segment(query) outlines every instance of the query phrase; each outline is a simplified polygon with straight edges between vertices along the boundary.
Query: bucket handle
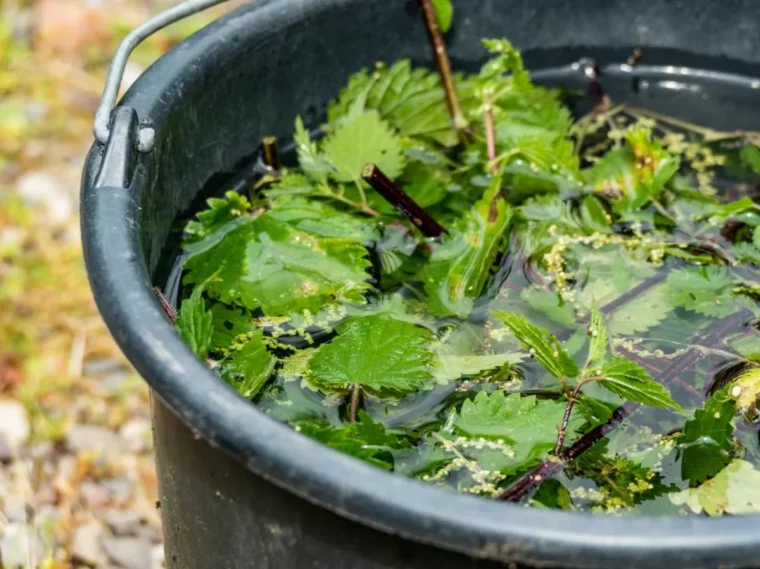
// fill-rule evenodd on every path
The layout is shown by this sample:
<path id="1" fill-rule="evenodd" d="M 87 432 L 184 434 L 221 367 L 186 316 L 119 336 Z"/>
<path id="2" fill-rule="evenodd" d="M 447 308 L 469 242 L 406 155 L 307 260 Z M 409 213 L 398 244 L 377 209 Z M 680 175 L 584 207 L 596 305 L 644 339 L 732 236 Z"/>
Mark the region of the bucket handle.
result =
<path id="1" fill-rule="evenodd" d="M 107 145 L 111 132 L 111 116 L 114 109 L 128 59 L 134 49 L 146 39 L 156 32 L 171 24 L 209 8 L 227 1 L 228 0 L 188 0 L 153 17 L 130 32 L 120 43 L 111 63 L 98 108 L 95 115 L 93 132 L 96 140 L 103 145 Z M 137 137 L 137 147 L 140 152 L 146 153 L 152 150 L 154 144 L 155 130 L 146 126 L 140 126 Z"/>

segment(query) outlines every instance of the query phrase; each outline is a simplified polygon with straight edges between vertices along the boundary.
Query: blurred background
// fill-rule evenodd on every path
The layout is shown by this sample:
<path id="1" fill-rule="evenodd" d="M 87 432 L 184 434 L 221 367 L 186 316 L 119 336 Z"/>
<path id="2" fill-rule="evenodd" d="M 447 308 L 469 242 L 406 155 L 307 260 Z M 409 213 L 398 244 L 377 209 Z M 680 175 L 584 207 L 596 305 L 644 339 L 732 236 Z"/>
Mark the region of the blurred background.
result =
<path id="1" fill-rule="evenodd" d="M 0 569 L 33 568 L 58 569 L 97 568 L 152 569 L 164 566 L 156 477 L 153 464 L 148 390 L 120 355 L 100 319 L 89 292 L 79 242 L 78 198 L 80 173 L 85 154 L 92 143 L 92 121 L 112 53 L 121 38 L 140 22 L 178 2 L 155 0 L 0 0 Z M 176 24 L 148 41 L 131 57 L 124 86 L 135 80 L 149 64 L 183 38 L 231 8 L 225 6 Z"/>

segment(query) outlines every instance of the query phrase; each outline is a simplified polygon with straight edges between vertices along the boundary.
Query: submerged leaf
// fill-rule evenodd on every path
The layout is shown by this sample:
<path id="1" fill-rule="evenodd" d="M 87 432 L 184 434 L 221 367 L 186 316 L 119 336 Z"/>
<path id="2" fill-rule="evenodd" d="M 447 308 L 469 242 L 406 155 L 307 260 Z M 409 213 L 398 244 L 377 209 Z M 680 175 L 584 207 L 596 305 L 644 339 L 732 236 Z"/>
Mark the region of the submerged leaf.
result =
<path id="1" fill-rule="evenodd" d="M 672 303 L 692 311 L 708 316 L 721 317 L 729 315 L 737 310 L 739 300 L 732 299 L 732 294 L 735 286 L 734 281 L 729 271 L 722 267 L 687 267 L 670 272 L 665 286 L 668 296 Z"/>
<path id="2" fill-rule="evenodd" d="M 601 363 L 605 358 L 609 349 L 609 339 L 603 315 L 594 301 L 592 304 L 588 331 L 590 340 L 589 345 L 589 351 L 587 361 L 587 366 L 592 366 Z"/>
<path id="3" fill-rule="evenodd" d="M 500 319 L 530 353 L 549 373 L 558 378 L 574 378 L 580 374 L 580 370 L 574 361 L 560 345 L 558 340 L 550 332 L 531 323 L 523 317 L 503 312 L 495 312 L 494 315 Z"/>
<path id="4" fill-rule="evenodd" d="M 373 392 L 397 395 L 411 392 L 429 385 L 434 381 L 432 365 L 433 357 L 431 346 L 434 338 L 428 330 L 410 323 L 396 320 L 389 316 L 379 315 L 353 319 L 343 326 L 338 336 L 329 343 L 320 347 L 310 361 L 308 381 L 321 390 L 345 392 L 355 383 Z"/>
<path id="5" fill-rule="evenodd" d="M 659 408 L 670 408 L 681 411 L 681 406 L 674 400 L 666 388 L 652 379 L 648 372 L 641 366 L 624 358 L 614 358 L 601 365 L 599 381 L 605 388 L 621 397 L 625 400 L 632 401 Z"/>
<path id="6" fill-rule="evenodd" d="M 228 359 L 222 364 L 221 373 L 224 380 L 238 391 L 242 396 L 250 399 L 256 396 L 274 371 L 276 360 L 264 344 L 262 331 L 257 331 L 250 334 L 244 342 L 233 349 Z"/>
<path id="7" fill-rule="evenodd" d="M 735 412 L 734 402 L 724 389 L 713 394 L 705 403 L 703 408 L 695 410 L 693 418 L 685 423 L 682 436 L 678 439 L 678 448 L 681 455 L 682 477 L 694 486 L 715 475 L 731 460 L 733 447 L 732 443 L 733 423 Z"/>

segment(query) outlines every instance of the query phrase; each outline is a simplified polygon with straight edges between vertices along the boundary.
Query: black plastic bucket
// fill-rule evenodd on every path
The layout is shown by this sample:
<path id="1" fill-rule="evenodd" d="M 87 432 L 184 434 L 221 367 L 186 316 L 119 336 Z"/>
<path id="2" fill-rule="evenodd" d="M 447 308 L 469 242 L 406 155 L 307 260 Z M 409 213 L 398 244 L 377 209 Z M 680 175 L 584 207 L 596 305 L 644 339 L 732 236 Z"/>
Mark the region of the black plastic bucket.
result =
<path id="1" fill-rule="evenodd" d="M 404 56 L 430 65 L 430 52 L 415 0 L 280 0 L 247 5 L 196 34 L 163 57 L 138 80 L 115 113 L 107 150 L 96 143 L 86 162 L 82 193 L 82 224 L 87 266 L 97 303 L 116 340 L 153 390 L 155 438 L 168 568 L 173 569 L 359 568 L 484 567 L 509 565 L 587 567 L 760 567 L 760 516 L 718 519 L 633 519 L 584 515 L 527 508 L 460 495 L 375 469 L 322 446 L 266 416 L 226 386 L 194 356 L 167 321 L 150 288 L 165 285 L 168 264 L 178 252 L 177 221 L 202 203 L 206 187 L 222 188 L 243 158 L 254 154 L 263 133 L 288 137 L 296 113 L 316 122 L 323 107 L 351 73 L 378 60 L 393 61 Z M 509 36 L 521 49 L 548 48 L 566 64 L 578 50 L 613 49 L 623 58 L 634 47 L 679 49 L 712 59 L 719 68 L 724 56 L 751 66 L 760 62 L 760 4 L 753 0 L 457 0 L 457 25 L 448 38 L 454 65 L 471 67 L 484 58 L 479 38 Z M 135 150 L 137 116 L 155 129 L 155 147 L 149 153 Z"/>

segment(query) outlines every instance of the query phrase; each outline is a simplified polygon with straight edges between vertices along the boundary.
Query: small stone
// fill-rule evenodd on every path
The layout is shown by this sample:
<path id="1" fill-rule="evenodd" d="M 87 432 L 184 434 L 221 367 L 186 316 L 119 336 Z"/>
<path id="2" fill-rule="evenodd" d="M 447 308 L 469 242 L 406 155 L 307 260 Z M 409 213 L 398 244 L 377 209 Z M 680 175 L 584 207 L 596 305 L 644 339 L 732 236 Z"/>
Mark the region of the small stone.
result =
<path id="1" fill-rule="evenodd" d="M 66 436 L 65 441 L 67 448 L 73 452 L 80 452 L 88 450 L 93 450 L 99 452 L 114 451 L 117 449 L 118 441 L 116 435 L 108 429 L 93 425 L 74 425 L 69 430 Z"/>
<path id="2" fill-rule="evenodd" d="M 145 540 L 134 538 L 107 538 L 102 541 L 103 546 L 109 559 L 125 569 L 150 569 L 151 565 L 151 544 Z"/>
<path id="3" fill-rule="evenodd" d="M 90 510 L 103 508 L 105 506 L 110 502 L 111 496 L 110 492 L 102 486 L 90 481 L 86 481 L 79 487 L 79 494 L 83 504 Z"/>
<path id="4" fill-rule="evenodd" d="M 126 450 L 136 453 L 141 453 L 150 449 L 151 441 L 151 422 L 145 419 L 136 418 L 130 420 L 123 425 L 119 432 L 120 437 L 123 439 Z"/>
<path id="5" fill-rule="evenodd" d="M 131 510 L 120 511 L 118 510 L 112 510 L 105 514 L 103 519 L 110 529 L 114 536 L 119 537 L 133 537 L 137 536 L 142 524 L 142 519 L 139 513 Z"/>
<path id="6" fill-rule="evenodd" d="M 30 426 L 27 415 L 26 409 L 18 402 L 11 400 L 0 400 L 0 438 L 10 447 L 11 451 L 15 451 L 28 437 L 30 433 Z"/>
<path id="7" fill-rule="evenodd" d="M 102 526 L 96 522 L 91 522 L 76 528 L 71 547 L 71 553 L 74 559 L 89 565 L 97 566 L 105 563 L 106 559 L 102 548 L 100 544 L 103 532 Z"/>
<path id="8" fill-rule="evenodd" d="M 11 523 L 25 523 L 27 519 L 27 506 L 23 496 L 9 495 L 3 499 L 3 513 L 6 519 Z"/>
<path id="9" fill-rule="evenodd" d="M 157 544 L 159 545 L 154 545 L 151 549 L 151 562 L 150 569 L 163 569 L 164 565 L 164 548 L 162 544 Z"/>
<path id="10" fill-rule="evenodd" d="M 44 545 L 35 528 L 25 524 L 9 524 L 4 529 L 2 537 L 0 539 L 0 548 L 1 560 L 5 569 L 26 569 L 28 566 L 28 559 L 39 559 L 43 555 L 44 549 Z"/>
<path id="11" fill-rule="evenodd" d="M 110 493 L 113 499 L 119 502 L 126 502 L 130 500 L 132 496 L 134 488 L 134 483 L 128 479 L 122 478 L 112 478 L 101 482 L 102 486 Z"/>
<path id="12" fill-rule="evenodd" d="M 31 172 L 18 179 L 17 190 L 19 195 L 28 206 L 44 209 L 51 221 L 62 222 L 71 218 L 75 210 L 74 204 L 71 198 L 62 187 L 57 177 L 47 172 Z"/>

